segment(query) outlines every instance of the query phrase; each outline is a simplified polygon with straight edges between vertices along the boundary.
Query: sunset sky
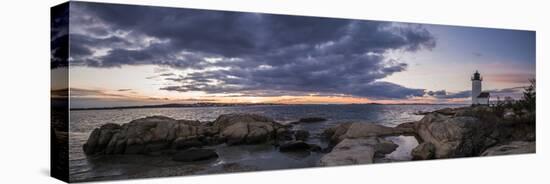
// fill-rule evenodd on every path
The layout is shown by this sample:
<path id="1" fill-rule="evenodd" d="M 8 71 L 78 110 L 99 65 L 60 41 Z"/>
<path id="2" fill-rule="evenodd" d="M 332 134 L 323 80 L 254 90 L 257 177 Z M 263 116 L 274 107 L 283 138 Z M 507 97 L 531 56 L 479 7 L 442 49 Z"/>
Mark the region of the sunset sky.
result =
<path id="1" fill-rule="evenodd" d="M 219 102 L 257 103 L 402 103 L 469 103 L 471 84 L 470 77 L 477 69 L 483 75 L 483 90 L 491 92 L 491 96 L 507 96 L 518 97 L 522 87 L 528 85 L 528 79 L 535 78 L 535 31 L 526 31 L 371 21 L 202 10 L 71 2 L 69 20 L 70 26 L 68 34 L 70 53 L 69 62 L 71 107 L 98 107 L 174 103 Z M 65 34 L 52 29 L 52 35 Z M 63 70 L 63 65 L 55 67 L 51 70 Z"/>

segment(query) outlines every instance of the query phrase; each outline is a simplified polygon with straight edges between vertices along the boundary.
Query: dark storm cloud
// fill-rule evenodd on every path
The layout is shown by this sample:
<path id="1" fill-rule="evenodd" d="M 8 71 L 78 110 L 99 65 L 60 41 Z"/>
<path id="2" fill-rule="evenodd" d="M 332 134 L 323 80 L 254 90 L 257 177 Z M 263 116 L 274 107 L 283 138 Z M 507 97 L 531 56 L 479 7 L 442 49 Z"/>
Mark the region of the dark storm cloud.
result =
<path id="1" fill-rule="evenodd" d="M 51 26 L 50 24 L 51 29 L 50 33 L 51 37 L 51 67 L 52 69 L 60 67 L 64 67 L 68 66 L 69 48 L 69 3 L 65 3 L 51 8 L 51 16 L 50 14 L 51 22 Z"/>
<path id="2" fill-rule="evenodd" d="M 447 92 L 444 90 L 440 90 L 438 91 L 429 91 L 428 90 L 427 95 L 432 96 L 442 96 L 447 95 Z"/>
<path id="3" fill-rule="evenodd" d="M 191 91 L 204 91 L 208 93 L 236 93 L 259 96 L 301 94 L 346 95 L 375 98 L 403 98 L 425 95 L 424 89 L 413 89 L 380 80 L 392 74 L 406 70 L 408 64 L 386 57 L 385 52 L 396 50 L 407 52 L 414 52 L 435 47 L 436 41 L 432 34 L 420 25 L 296 16 L 183 9 L 73 2 L 71 18 L 71 46 L 74 51 L 72 62 L 77 65 L 93 67 L 118 67 L 126 65 L 138 65 L 151 64 L 181 69 L 191 69 L 196 71 L 185 75 L 163 76 L 170 85 L 161 88 L 162 90 L 186 92 Z"/>
<path id="4" fill-rule="evenodd" d="M 428 95 L 441 99 L 446 99 L 463 98 L 467 98 L 471 97 L 471 90 L 467 90 L 454 93 L 449 93 L 444 90 L 439 90 L 441 91 L 437 91 L 431 92 L 433 91 L 428 92 Z M 432 92 L 431 94 L 429 93 Z"/>

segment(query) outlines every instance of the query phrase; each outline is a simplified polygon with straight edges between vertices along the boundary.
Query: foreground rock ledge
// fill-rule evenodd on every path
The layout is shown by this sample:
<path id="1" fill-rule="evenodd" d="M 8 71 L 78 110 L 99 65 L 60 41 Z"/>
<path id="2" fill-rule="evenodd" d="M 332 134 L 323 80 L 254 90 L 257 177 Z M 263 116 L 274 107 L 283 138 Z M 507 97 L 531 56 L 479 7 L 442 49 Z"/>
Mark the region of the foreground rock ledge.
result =
<path id="1" fill-rule="evenodd" d="M 449 108 L 436 111 L 431 113 L 427 113 L 421 120 L 409 126 L 416 130 L 417 137 L 420 139 L 421 144 L 413 150 L 413 155 L 414 159 L 427 159 L 450 158 L 479 156 L 509 154 L 524 153 L 534 153 L 535 135 L 535 128 L 534 119 L 528 119 L 535 114 L 527 114 L 522 117 L 511 119 L 496 116 L 494 112 L 488 107 L 481 106 L 479 107 L 472 107 L 451 109 Z"/>
<path id="2" fill-rule="evenodd" d="M 392 127 L 388 127 L 376 124 L 370 123 L 342 123 L 338 125 L 331 128 L 326 129 L 323 133 L 326 138 L 330 140 L 331 144 L 335 145 L 345 139 L 351 139 L 371 137 L 380 137 L 402 135 L 411 135 L 415 134 L 415 130 L 409 127 L 404 126 Z"/>
<path id="3" fill-rule="evenodd" d="M 535 142 L 518 141 L 514 141 L 509 143 L 496 146 L 489 148 L 482 153 L 481 156 L 487 156 L 506 155 L 518 154 L 531 153 L 535 153 L 536 151 L 536 146 Z"/>
<path id="4" fill-rule="evenodd" d="M 331 145 L 334 145 L 331 152 L 321 158 L 319 165 L 324 166 L 332 166 L 356 164 L 366 164 L 373 163 L 375 157 L 382 157 L 394 151 L 399 146 L 388 140 L 383 139 L 382 137 L 390 136 L 414 134 L 414 129 L 410 127 L 410 124 L 396 127 L 388 127 L 371 123 L 342 123 L 326 130 L 323 133 L 326 138 L 330 140 Z"/>
<path id="5" fill-rule="evenodd" d="M 85 154 L 137 154 L 153 152 L 165 149 L 183 149 L 194 147 L 224 143 L 231 145 L 236 144 L 244 144 L 263 143 L 287 137 L 288 131 L 286 127 L 266 117 L 253 114 L 228 114 L 219 116 L 214 122 L 205 123 L 197 121 L 185 120 L 176 120 L 168 117 L 160 116 L 154 116 L 138 119 L 122 125 L 109 123 L 93 130 L 83 148 Z"/>
<path id="6" fill-rule="evenodd" d="M 397 145 L 390 141 L 385 140 L 381 138 L 375 137 L 366 137 L 368 138 L 349 139 L 345 139 L 336 145 L 331 152 L 322 157 L 319 164 L 322 166 L 337 166 L 341 165 L 362 164 L 368 164 L 373 163 L 375 156 L 381 156 L 393 152 L 397 147 Z"/>
<path id="7" fill-rule="evenodd" d="M 330 142 L 329 148 L 321 150 L 324 152 L 333 151 L 321 158 L 320 165 L 343 165 L 361 163 L 372 163 L 375 156 L 391 153 L 394 143 L 381 139 L 386 136 L 414 135 L 420 143 L 412 152 L 412 156 L 416 160 L 478 156 L 502 155 L 535 152 L 535 127 L 534 120 L 535 114 L 526 114 L 520 117 L 496 117 L 489 107 L 469 107 L 467 108 L 445 109 L 427 113 L 420 121 L 400 124 L 396 127 L 390 127 L 369 123 L 341 123 L 331 128 L 326 129 L 323 134 Z M 139 154 L 153 152 L 165 149 L 185 150 L 186 149 L 225 143 L 229 145 L 271 143 L 275 145 L 283 145 L 281 151 L 310 150 L 320 150 L 319 146 L 296 142 L 286 142 L 290 140 L 299 141 L 307 140 L 309 132 L 290 131 L 289 127 L 282 125 L 267 117 L 253 114 L 227 114 L 219 116 L 214 122 L 204 122 L 185 120 L 177 120 L 162 116 L 155 116 L 138 119 L 122 125 L 109 123 L 93 130 L 83 148 L 85 154 Z"/>

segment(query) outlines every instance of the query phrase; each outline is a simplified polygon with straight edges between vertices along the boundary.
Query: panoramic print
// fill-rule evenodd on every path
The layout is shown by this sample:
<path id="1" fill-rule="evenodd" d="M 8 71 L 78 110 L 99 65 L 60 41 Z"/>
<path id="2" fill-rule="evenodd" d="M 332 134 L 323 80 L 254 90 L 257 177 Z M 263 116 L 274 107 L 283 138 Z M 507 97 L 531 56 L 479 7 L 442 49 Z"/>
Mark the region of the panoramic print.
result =
<path id="1" fill-rule="evenodd" d="M 535 153 L 536 136 L 535 131 L 536 86 L 535 71 L 535 31 L 532 31 L 303 16 L 82 2 L 70 2 L 52 8 L 51 50 L 52 152 L 52 175 L 74 182 L 172 176 L 181 176 L 268 170 L 387 163 L 424 160 Z"/>

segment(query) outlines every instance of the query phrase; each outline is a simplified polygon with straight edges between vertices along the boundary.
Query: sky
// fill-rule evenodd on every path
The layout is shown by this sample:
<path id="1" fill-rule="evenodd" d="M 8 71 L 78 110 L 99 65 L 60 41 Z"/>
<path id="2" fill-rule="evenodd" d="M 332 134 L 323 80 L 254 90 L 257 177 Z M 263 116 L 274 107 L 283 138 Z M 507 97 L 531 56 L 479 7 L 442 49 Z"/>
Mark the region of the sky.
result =
<path id="1" fill-rule="evenodd" d="M 304 104 L 359 103 L 469 103 L 471 86 L 470 77 L 477 69 L 483 77 L 483 90 L 489 92 L 494 96 L 510 96 L 518 98 L 523 87 L 529 85 L 528 80 L 535 77 L 535 31 L 527 31 L 420 24 L 251 13 L 174 8 L 71 2 L 70 9 L 63 12 L 54 27 L 64 24 L 70 24 L 67 32 L 52 28 L 52 71 L 63 71 L 69 68 L 71 107 L 102 107 L 151 104 L 212 102 L 219 103 L 271 103 Z M 57 48 L 69 47 L 68 60 L 59 59 L 64 54 Z M 69 45 L 55 44 L 64 39 L 68 40 Z"/>

